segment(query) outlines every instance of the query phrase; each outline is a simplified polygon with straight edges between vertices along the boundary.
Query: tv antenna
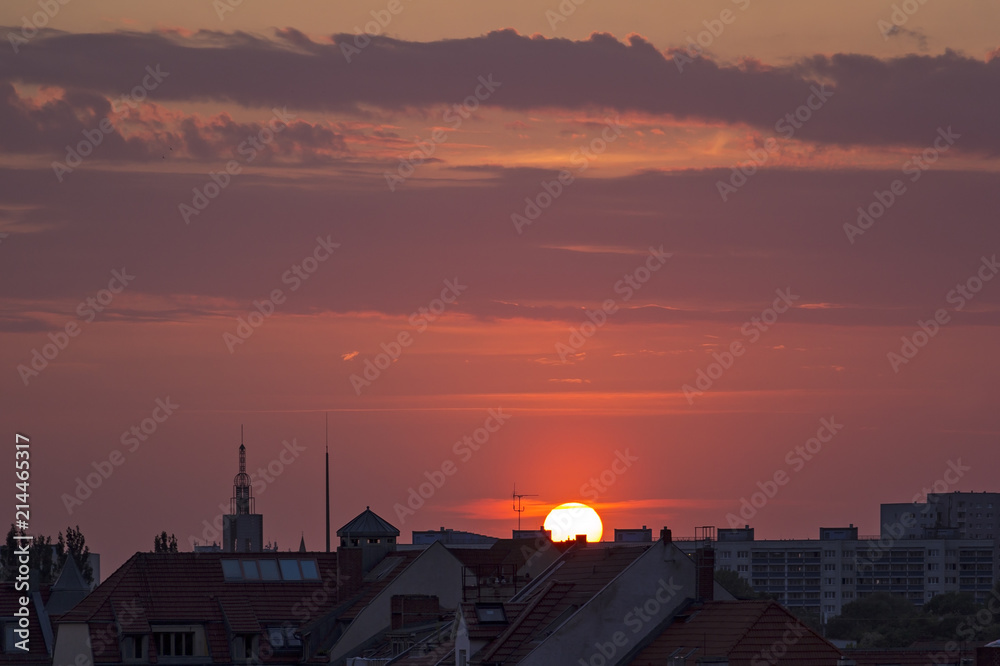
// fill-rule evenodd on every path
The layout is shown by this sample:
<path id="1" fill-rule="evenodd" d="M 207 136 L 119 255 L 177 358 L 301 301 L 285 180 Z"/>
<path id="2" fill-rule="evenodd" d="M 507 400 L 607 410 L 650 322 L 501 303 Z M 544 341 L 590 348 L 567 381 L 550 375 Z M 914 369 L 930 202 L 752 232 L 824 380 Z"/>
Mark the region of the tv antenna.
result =
<path id="1" fill-rule="evenodd" d="M 521 528 L 521 514 L 527 509 L 523 505 L 522 499 L 525 497 L 530 497 L 539 496 L 536 494 L 520 494 L 516 493 L 516 484 L 515 482 L 512 496 L 513 510 L 518 514 L 518 532 Z"/>

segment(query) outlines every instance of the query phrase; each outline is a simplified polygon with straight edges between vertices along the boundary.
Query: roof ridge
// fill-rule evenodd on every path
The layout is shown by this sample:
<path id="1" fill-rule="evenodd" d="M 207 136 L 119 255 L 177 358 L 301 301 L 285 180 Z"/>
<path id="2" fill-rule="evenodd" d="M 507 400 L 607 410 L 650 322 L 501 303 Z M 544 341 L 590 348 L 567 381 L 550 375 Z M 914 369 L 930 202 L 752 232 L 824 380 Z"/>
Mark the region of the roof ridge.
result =
<path id="1" fill-rule="evenodd" d="M 535 595 L 533 599 L 527 602 L 521 602 L 526 604 L 515 620 L 502 632 L 492 641 L 493 647 L 488 652 L 484 653 L 480 661 L 486 661 L 491 658 L 495 653 L 506 641 L 511 635 L 533 611 L 535 607 L 559 581 L 555 581 L 549 580 L 543 587 L 540 594 Z"/>
<path id="2" fill-rule="evenodd" d="M 114 572 L 103 583 L 99 584 L 91 594 L 102 588 L 108 589 L 104 594 L 104 598 L 99 602 L 95 601 L 96 605 L 83 621 L 91 622 L 96 614 L 106 603 L 110 605 L 112 597 L 117 589 L 128 575 L 141 553 L 137 552 Z M 83 604 L 90 595 L 87 596 L 78 605 Z M 70 610 L 67 614 L 72 613 L 75 608 Z M 112 607 L 112 616 L 114 616 L 114 612 Z M 111 585 L 114 580 L 113 586 L 107 587 Z"/>

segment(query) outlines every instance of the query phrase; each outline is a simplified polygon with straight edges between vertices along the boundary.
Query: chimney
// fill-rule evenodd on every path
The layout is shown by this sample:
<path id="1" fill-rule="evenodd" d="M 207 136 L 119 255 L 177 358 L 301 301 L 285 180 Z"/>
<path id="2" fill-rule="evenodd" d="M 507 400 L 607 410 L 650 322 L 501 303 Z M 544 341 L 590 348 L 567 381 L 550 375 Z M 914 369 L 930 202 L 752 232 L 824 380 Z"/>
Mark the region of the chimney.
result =
<path id="1" fill-rule="evenodd" d="M 672 543 L 672 531 L 665 526 L 661 530 L 660 537 L 664 544 L 668 544 Z"/>
<path id="2" fill-rule="evenodd" d="M 578 534 L 575 538 L 576 544 L 581 547 L 586 546 L 587 542 L 587 536 L 584 534 Z"/>
<path id="3" fill-rule="evenodd" d="M 695 554 L 696 576 L 696 598 L 701 601 L 714 601 L 714 575 L 715 555 L 714 548 L 707 547 L 697 549 Z"/>

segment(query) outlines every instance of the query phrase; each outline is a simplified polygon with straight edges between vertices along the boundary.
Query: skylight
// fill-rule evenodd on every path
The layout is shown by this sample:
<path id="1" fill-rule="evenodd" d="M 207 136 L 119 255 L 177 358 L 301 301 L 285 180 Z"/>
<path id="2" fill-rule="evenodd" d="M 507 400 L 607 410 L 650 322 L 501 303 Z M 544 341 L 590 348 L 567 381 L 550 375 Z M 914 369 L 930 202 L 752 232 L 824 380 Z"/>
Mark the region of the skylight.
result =
<path id="1" fill-rule="evenodd" d="M 221 564 L 225 581 L 300 581 L 307 580 L 312 581 L 320 579 L 316 560 L 294 559 L 222 559 Z"/>

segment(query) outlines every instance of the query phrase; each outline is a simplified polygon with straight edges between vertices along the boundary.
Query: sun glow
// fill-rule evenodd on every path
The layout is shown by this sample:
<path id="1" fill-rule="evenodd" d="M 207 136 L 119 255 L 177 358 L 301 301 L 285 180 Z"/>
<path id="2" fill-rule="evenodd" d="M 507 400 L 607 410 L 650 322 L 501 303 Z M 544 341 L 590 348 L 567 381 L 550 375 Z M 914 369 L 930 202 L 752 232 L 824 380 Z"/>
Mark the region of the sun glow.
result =
<path id="1" fill-rule="evenodd" d="M 572 502 L 562 504 L 551 510 L 544 522 L 544 529 L 552 531 L 552 540 L 557 542 L 575 539 L 576 535 L 586 535 L 587 541 L 592 542 L 600 541 L 603 533 L 603 524 L 597 512 L 593 508 L 581 503 Z"/>

